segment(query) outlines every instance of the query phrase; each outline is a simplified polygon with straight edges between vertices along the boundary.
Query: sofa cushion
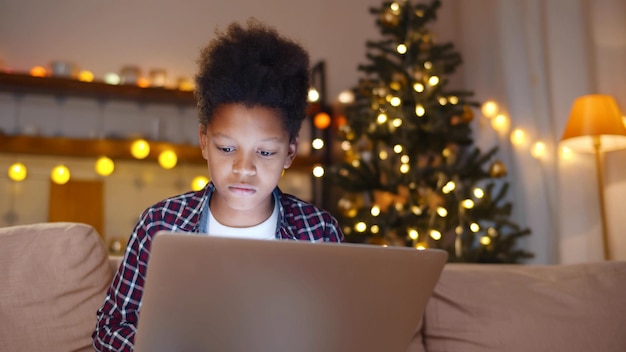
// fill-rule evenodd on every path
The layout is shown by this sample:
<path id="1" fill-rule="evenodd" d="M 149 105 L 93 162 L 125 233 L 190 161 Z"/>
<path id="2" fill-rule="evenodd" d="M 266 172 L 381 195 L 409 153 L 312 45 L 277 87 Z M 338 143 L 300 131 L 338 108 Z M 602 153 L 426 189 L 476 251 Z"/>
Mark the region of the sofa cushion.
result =
<path id="1" fill-rule="evenodd" d="M 92 351 L 91 342 L 91 335 L 96 323 L 96 311 L 102 304 L 106 290 L 112 278 L 112 273 L 104 244 L 96 231 L 89 225 L 74 223 L 43 223 L 0 228 L 0 324 L 0 351 Z"/>
<path id="2" fill-rule="evenodd" d="M 624 329 L 626 325 L 626 262 L 601 262 L 593 263 L 548 266 L 457 264 L 447 264 L 425 311 L 422 336 L 417 335 L 412 345 L 413 351 L 420 351 L 421 338 L 427 352 L 458 351 L 470 352 L 477 351 L 532 351 L 536 352 L 547 351 L 624 351 L 626 340 Z"/>

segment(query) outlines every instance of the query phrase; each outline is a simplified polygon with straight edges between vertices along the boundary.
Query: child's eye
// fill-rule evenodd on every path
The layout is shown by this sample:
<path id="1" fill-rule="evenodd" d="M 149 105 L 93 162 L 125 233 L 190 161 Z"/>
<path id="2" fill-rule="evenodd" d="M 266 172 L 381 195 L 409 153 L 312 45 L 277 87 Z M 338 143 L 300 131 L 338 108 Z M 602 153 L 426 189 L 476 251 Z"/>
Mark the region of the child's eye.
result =
<path id="1" fill-rule="evenodd" d="M 258 152 L 261 156 L 266 157 L 268 157 L 274 155 L 275 153 L 276 152 L 264 151 L 260 151 Z"/>
<path id="2" fill-rule="evenodd" d="M 229 153 L 235 150 L 233 149 L 235 148 L 229 147 L 217 147 L 220 151 L 225 153 Z"/>

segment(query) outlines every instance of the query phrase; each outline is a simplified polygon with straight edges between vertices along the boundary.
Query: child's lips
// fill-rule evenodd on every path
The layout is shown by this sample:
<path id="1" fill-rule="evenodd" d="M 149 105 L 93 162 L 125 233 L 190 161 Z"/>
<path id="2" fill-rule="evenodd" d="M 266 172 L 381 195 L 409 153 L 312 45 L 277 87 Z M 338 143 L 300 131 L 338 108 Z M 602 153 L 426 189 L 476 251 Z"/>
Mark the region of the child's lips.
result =
<path id="1" fill-rule="evenodd" d="M 241 195 L 249 195 L 255 193 L 256 191 L 254 188 L 248 185 L 233 185 L 229 187 L 230 191 L 236 194 Z"/>

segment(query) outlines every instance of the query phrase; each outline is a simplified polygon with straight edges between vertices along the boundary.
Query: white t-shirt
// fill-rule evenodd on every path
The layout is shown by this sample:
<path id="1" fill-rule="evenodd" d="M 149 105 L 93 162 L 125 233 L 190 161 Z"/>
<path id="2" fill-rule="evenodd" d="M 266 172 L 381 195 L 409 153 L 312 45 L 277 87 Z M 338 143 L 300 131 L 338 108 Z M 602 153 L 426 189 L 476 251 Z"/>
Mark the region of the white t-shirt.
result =
<path id="1" fill-rule="evenodd" d="M 254 239 L 275 239 L 275 235 L 278 221 L 278 212 L 279 208 L 277 202 L 275 202 L 274 210 L 268 219 L 257 225 L 250 227 L 232 227 L 221 224 L 213 215 L 209 207 L 209 214 L 207 227 L 209 230 L 209 234 L 218 236 Z"/>

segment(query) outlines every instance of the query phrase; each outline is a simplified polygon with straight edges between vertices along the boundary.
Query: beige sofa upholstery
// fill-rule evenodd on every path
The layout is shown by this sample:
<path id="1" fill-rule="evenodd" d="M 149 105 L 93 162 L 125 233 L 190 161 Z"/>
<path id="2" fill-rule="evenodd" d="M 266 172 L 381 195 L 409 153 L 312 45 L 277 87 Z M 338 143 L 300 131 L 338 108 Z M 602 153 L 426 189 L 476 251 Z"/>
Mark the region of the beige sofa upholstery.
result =
<path id="1" fill-rule="evenodd" d="M 536 266 L 450 264 L 446 266 L 425 311 L 422 323 L 410 345 L 409 352 L 478 351 L 514 352 L 519 351 L 617 352 L 626 350 L 626 262 L 601 262 L 570 265 Z M 47 223 L 0 228 L 0 351 L 91 351 L 91 334 L 96 324 L 96 311 L 102 304 L 106 290 L 119 263 L 119 258 L 109 257 L 99 236 L 89 225 L 70 223 Z"/>
<path id="2" fill-rule="evenodd" d="M 104 245 L 98 234 L 91 226 L 73 223 L 45 223 L 39 224 L 0 228 L 0 351 L 93 351 L 91 344 L 91 335 L 96 323 L 96 311 L 102 304 L 106 290 L 112 278 L 111 264 Z"/>
<path id="3" fill-rule="evenodd" d="M 447 264 L 427 305 L 422 326 L 412 342 L 409 352 L 441 352 L 446 351 L 481 352 L 543 352 L 563 351 L 574 352 L 613 352 L 626 351 L 626 261 L 545 266 L 476 264 Z"/>

